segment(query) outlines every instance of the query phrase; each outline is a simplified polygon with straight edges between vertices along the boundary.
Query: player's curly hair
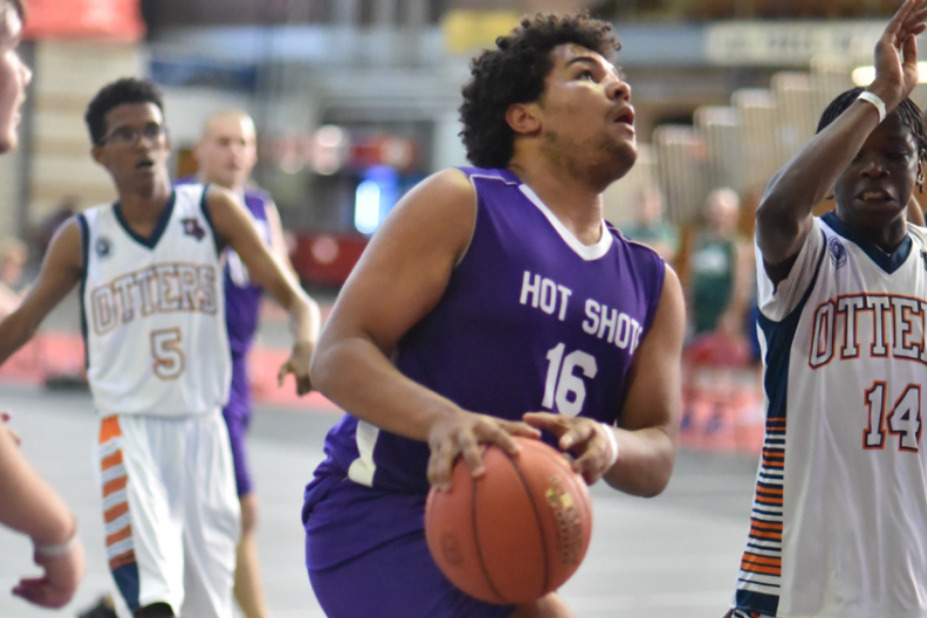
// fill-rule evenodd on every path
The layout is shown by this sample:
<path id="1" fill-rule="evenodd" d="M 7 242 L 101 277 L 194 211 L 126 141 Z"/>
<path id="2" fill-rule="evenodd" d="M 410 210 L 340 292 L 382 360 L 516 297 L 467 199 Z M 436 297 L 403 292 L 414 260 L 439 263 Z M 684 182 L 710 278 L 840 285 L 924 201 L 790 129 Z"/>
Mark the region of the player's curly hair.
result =
<path id="1" fill-rule="evenodd" d="M 95 96 L 88 105 L 84 118 L 93 144 L 102 145 L 106 132 L 106 115 L 115 107 L 125 104 L 138 104 L 151 103 L 157 106 L 163 115 L 163 102 L 160 90 L 155 83 L 147 79 L 127 78 L 121 78 L 104 86 Z"/>
<path id="2" fill-rule="evenodd" d="M 598 53 L 613 62 L 620 45 L 609 23 L 590 17 L 586 11 L 576 15 L 539 14 L 532 18 L 526 17 L 509 35 L 496 38 L 496 49 L 485 50 L 470 62 L 471 79 L 462 87 L 463 102 L 459 109 L 463 129 L 460 133 L 470 161 L 480 167 L 506 167 L 513 154 L 514 133 L 504 117 L 511 104 L 536 101 L 542 94 L 545 80 L 552 67 L 551 50 L 560 45 L 570 43 L 582 46 Z"/>
<path id="3" fill-rule="evenodd" d="M 909 98 L 905 98 L 891 113 L 899 115 L 901 121 L 910 131 L 915 140 L 919 161 L 927 163 L 927 127 L 925 123 L 923 113 L 919 106 Z M 864 88 L 860 87 L 855 87 L 838 95 L 827 107 L 821 115 L 816 131 L 820 132 L 830 124 L 855 102 Z M 923 191 L 923 181 L 919 176 L 917 183 L 919 190 Z"/>

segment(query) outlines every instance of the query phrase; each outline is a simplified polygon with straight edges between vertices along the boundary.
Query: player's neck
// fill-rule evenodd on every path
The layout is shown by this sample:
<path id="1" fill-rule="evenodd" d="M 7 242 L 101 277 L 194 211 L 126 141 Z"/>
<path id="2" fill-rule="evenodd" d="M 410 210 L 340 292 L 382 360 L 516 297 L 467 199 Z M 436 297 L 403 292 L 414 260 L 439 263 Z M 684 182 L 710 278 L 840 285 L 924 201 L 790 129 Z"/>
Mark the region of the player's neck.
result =
<path id="1" fill-rule="evenodd" d="M 599 241 L 602 232 L 603 204 L 600 193 L 593 188 L 568 174 L 560 173 L 556 170 L 542 169 L 537 166 L 524 166 L 514 160 L 508 168 L 529 186 L 551 212 L 584 244 L 591 245 Z"/>
<path id="2" fill-rule="evenodd" d="M 128 190 L 119 189 L 119 202 L 123 215 L 128 222 L 143 225 L 147 222 L 157 221 L 168 204 L 172 193 L 170 183 L 156 183 L 150 186 Z"/>

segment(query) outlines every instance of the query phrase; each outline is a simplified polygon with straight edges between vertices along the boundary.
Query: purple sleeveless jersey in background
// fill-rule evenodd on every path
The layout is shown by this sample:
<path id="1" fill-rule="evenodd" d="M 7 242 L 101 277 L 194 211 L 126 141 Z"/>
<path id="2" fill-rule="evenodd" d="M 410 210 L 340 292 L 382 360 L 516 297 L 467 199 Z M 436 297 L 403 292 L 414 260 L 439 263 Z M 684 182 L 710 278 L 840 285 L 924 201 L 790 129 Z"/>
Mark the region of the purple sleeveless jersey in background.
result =
<path id="1" fill-rule="evenodd" d="M 260 301 L 262 296 L 262 288 L 250 283 L 245 267 L 237 255 L 229 253 L 224 272 L 224 289 L 226 301 L 226 320 L 230 346 L 233 353 L 243 355 L 251 348 L 258 325 Z M 253 217 L 260 236 L 266 245 L 270 246 L 271 239 L 267 217 L 267 209 L 272 200 L 269 195 L 259 190 L 249 188 L 244 190 L 243 199 L 245 205 Z M 175 184 L 188 184 L 198 182 L 195 176 L 187 176 L 178 179 Z"/>
<path id="2" fill-rule="evenodd" d="M 252 405 L 247 362 L 247 354 L 253 343 L 258 324 L 262 288 L 251 283 L 246 268 L 238 255 L 231 251 L 227 251 L 224 272 L 224 284 L 226 323 L 232 359 L 232 371 L 229 400 L 222 410 L 227 424 L 236 476 L 236 485 L 239 496 L 250 494 L 253 490 L 253 483 L 244 442 L 252 411 Z M 252 215 L 259 235 L 268 247 L 271 241 L 269 226 L 267 220 L 267 209 L 272 200 L 266 193 L 255 189 L 246 189 L 243 194 L 244 204 Z M 197 182 L 196 177 L 179 178 L 176 184 L 185 184 Z"/>
<path id="3" fill-rule="evenodd" d="M 258 325 L 262 288 L 250 282 L 246 269 L 237 255 L 230 255 L 225 268 L 226 319 L 230 345 L 234 354 L 244 354 L 251 348 Z M 259 234 L 266 245 L 271 245 L 270 233 L 267 221 L 267 207 L 271 200 L 269 196 L 260 191 L 249 189 L 244 192 L 244 203 L 254 218 Z"/>
<path id="4" fill-rule="evenodd" d="M 625 381 L 634 353 L 652 322 L 662 290 L 666 264 L 650 249 L 625 239 L 609 225 L 597 246 L 583 246 L 561 225 L 527 186 L 509 171 L 464 168 L 477 190 L 478 202 L 474 235 L 466 254 L 454 271 L 439 305 L 400 340 L 394 362 L 403 374 L 448 398 L 465 409 L 514 420 L 531 410 L 585 416 L 610 423 L 619 419 L 626 386 Z M 326 457 L 306 491 L 307 564 L 311 568 L 324 568 L 404 534 L 422 530 L 424 498 L 429 488 L 426 475 L 429 446 L 373 427 L 347 414 L 329 433 L 325 441 Z"/>

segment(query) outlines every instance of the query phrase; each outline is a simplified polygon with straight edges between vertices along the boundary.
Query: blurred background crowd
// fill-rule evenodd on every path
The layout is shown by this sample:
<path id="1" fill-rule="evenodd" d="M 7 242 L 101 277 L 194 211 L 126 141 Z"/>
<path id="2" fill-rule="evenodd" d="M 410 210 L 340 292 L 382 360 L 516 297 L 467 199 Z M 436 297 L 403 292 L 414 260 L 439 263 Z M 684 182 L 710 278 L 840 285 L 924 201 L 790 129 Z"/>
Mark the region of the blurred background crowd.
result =
<path id="1" fill-rule="evenodd" d="M 407 189 L 434 170 L 467 163 L 458 135 L 457 110 L 471 55 L 511 28 L 525 12 L 586 10 L 613 23 L 623 47 L 619 60 L 632 89 L 641 156 L 629 176 L 606 192 L 606 217 L 631 237 L 652 245 L 676 268 L 686 288 L 689 313 L 686 429 L 689 443 L 755 449 L 759 439 L 758 349 L 753 331 L 753 211 L 767 178 L 811 136 L 824 104 L 845 88 L 870 81 L 872 48 L 896 0 L 364 0 L 29 0 L 29 19 L 22 54 L 35 73 L 23 118 L 20 150 L 0 160 L 0 313 L 25 289 L 57 224 L 81 208 L 114 198 L 106 173 L 92 162 L 82 116 L 88 100 L 101 85 L 123 75 L 149 76 L 163 88 L 176 178 L 196 172 L 192 148 L 208 115 L 217 109 L 238 108 L 250 113 L 257 127 L 259 159 L 251 180 L 274 196 L 289 237 L 292 262 L 306 288 L 336 291 L 386 214 Z M 923 105 L 927 89 L 919 85 L 912 98 Z"/>

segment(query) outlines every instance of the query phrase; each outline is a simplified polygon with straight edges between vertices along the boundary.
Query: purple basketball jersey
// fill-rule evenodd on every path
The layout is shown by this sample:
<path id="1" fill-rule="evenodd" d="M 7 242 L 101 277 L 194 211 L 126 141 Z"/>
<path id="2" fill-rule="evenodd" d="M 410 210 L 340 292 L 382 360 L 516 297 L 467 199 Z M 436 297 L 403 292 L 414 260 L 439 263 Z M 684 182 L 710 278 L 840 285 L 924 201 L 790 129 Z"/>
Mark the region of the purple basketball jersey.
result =
<path id="1" fill-rule="evenodd" d="M 542 411 L 585 416 L 606 422 L 619 421 L 626 388 L 625 380 L 636 350 L 652 322 L 662 290 L 666 264 L 650 249 L 625 239 L 608 225 L 599 244 L 585 247 L 574 238 L 528 187 L 509 171 L 465 168 L 478 195 L 476 223 L 471 245 L 455 270 L 440 303 L 399 341 L 395 363 L 403 374 L 448 398 L 467 410 L 518 420 L 527 411 Z M 325 442 L 326 459 L 316 471 L 316 479 L 307 487 L 305 515 L 310 536 L 310 566 L 329 564 L 353 551 L 364 551 L 398 534 L 422 529 L 421 517 L 388 516 L 375 505 L 391 502 L 374 498 L 391 493 L 423 496 L 429 489 L 425 471 L 429 453 L 428 445 L 375 428 L 347 414 L 329 433 Z M 313 529 L 325 529 L 328 522 L 312 521 L 312 506 L 346 476 L 356 482 L 356 490 L 339 487 L 337 500 L 363 512 L 367 503 L 371 521 L 355 509 L 350 519 L 358 523 L 355 535 L 344 531 L 326 543 L 325 534 L 312 541 Z M 391 526 L 371 526 L 370 521 L 391 522 Z"/>
<path id="2" fill-rule="evenodd" d="M 245 354 L 251 347 L 258 324 L 260 303 L 263 290 L 250 282 L 246 268 L 240 258 L 232 251 L 226 253 L 226 264 L 224 274 L 224 283 L 226 303 L 226 320 L 230 346 L 233 354 Z M 245 205 L 253 217 L 258 232 L 265 244 L 269 246 L 271 242 L 270 232 L 267 217 L 268 206 L 272 201 L 269 195 L 256 189 L 245 189 L 242 197 Z M 175 184 L 179 185 L 198 182 L 195 176 L 187 176 L 178 179 Z"/>
<path id="3" fill-rule="evenodd" d="M 237 254 L 229 253 L 225 270 L 226 319 L 230 345 L 233 353 L 244 354 L 250 349 L 258 326 L 259 310 L 262 293 L 262 288 L 250 282 L 247 271 Z M 244 203 L 252 215 L 259 233 L 265 244 L 269 246 L 271 241 L 269 227 L 267 221 L 267 208 L 271 200 L 265 193 L 249 189 L 244 192 Z"/>

